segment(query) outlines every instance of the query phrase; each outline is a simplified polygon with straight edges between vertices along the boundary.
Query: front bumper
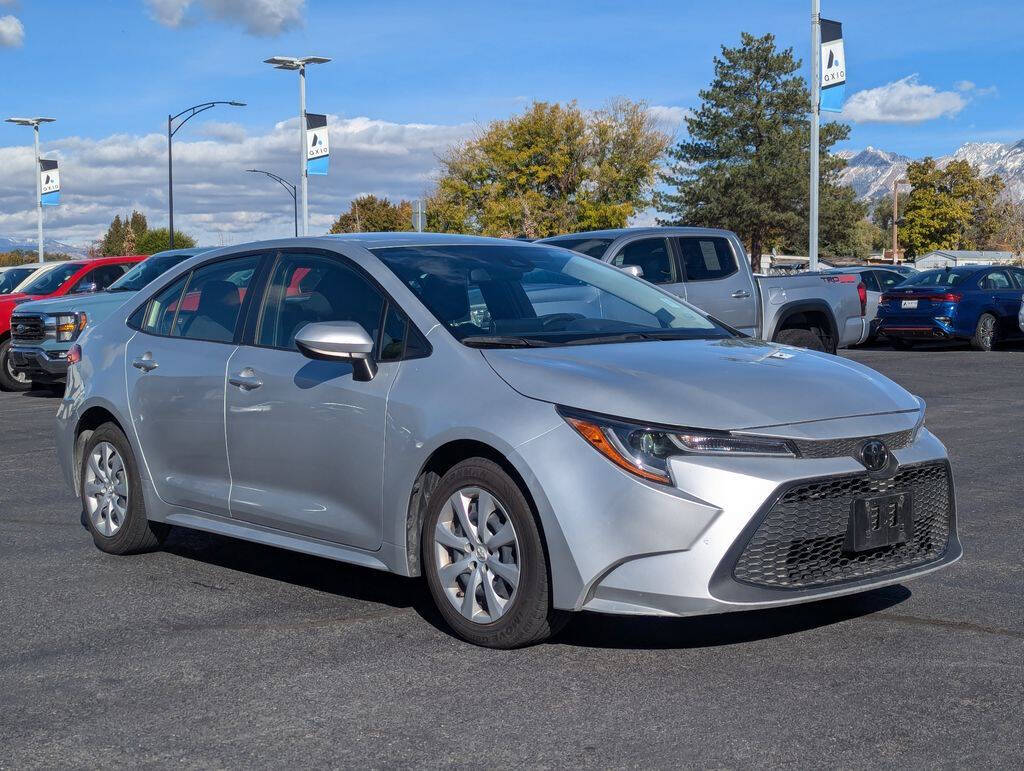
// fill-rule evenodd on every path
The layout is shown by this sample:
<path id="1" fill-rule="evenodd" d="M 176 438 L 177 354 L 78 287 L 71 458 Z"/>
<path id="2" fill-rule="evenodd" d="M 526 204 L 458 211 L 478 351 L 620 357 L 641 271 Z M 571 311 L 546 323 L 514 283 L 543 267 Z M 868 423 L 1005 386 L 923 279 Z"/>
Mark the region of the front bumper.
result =
<path id="1" fill-rule="evenodd" d="M 66 358 L 69 350 L 50 350 L 29 346 L 20 346 L 16 344 L 10 349 L 10 361 L 13 369 L 17 372 L 22 373 L 37 381 L 49 380 L 53 381 L 62 380 L 66 377 L 68 366 Z"/>
<path id="2" fill-rule="evenodd" d="M 551 506 L 576 570 L 553 570 L 556 607 L 624 614 L 685 616 L 782 606 L 858 592 L 899 582 L 937 569 L 959 559 L 963 551 L 957 535 L 952 478 L 948 477 L 948 514 L 941 544 L 910 559 L 833 573 L 806 586 L 761 585 L 736 568 L 738 559 L 779 499 L 796 486 L 836 479 L 859 479 L 867 473 L 855 458 L 686 457 L 671 461 L 676 488 L 649 485 L 613 467 L 589 447 L 573 447 L 572 442 L 584 440 L 558 429 L 519 449 L 525 456 L 550 446 L 543 454 L 559 458 L 563 478 L 566 459 L 601 462 L 573 477 L 576 483 L 568 487 L 563 481 L 545 485 L 546 501 Z M 923 427 L 914 442 L 894 452 L 899 471 L 924 466 L 948 468 L 945 448 Z M 579 582 L 568 586 L 557 577 L 579 575 Z M 893 430 L 889 428 L 859 433 L 864 436 Z M 579 454 L 581 449 L 593 455 L 593 460 Z"/>

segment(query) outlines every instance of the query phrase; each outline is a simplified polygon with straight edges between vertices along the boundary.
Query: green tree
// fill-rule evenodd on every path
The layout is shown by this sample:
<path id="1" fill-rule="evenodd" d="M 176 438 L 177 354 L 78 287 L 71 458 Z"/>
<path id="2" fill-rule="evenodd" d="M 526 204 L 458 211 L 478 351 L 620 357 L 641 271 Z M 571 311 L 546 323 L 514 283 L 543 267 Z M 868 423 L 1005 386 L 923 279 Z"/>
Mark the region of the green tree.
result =
<path id="1" fill-rule="evenodd" d="M 701 105 L 686 121 L 689 136 L 670 150 L 671 165 L 661 178 L 671 190 L 656 197 L 662 223 L 714 226 L 735 230 L 748 245 L 753 266 L 759 266 L 762 252 L 776 245 L 793 251 L 806 249 L 809 193 L 809 125 L 810 97 L 804 80 L 796 74 L 800 66 L 791 49 L 777 50 L 773 34 L 758 37 L 742 32 L 739 48 L 722 47 L 722 55 L 714 58 L 714 78 L 710 86 L 700 92 Z M 823 254 L 840 254 L 849 249 L 856 224 L 866 212 L 849 190 L 835 181 L 846 161 L 829 153 L 831 146 L 850 135 L 848 125 L 826 121 L 820 130 L 819 247 Z"/>
<path id="2" fill-rule="evenodd" d="M 133 209 L 130 218 L 127 220 L 131 227 L 135 235 L 137 240 L 148 231 L 148 224 L 146 216 L 142 213 Z"/>
<path id="3" fill-rule="evenodd" d="M 994 245 L 1003 226 L 999 198 L 1005 184 L 998 175 L 982 177 L 977 169 L 965 161 L 953 161 L 941 169 L 933 158 L 928 157 L 920 161 L 909 163 L 906 175 L 911 187 L 902 219 L 900 242 L 906 249 L 908 256 L 914 257 L 937 249 L 983 249 Z"/>
<path id="4" fill-rule="evenodd" d="M 102 240 L 100 247 L 101 254 L 105 256 L 113 256 L 122 254 L 121 249 L 124 241 L 125 229 L 125 225 L 122 221 L 119 215 L 115 215 Z"/>
<path id="5" fill-rule="evenodd" d="M 657 130 L 645 104 L 619 100 L 599 111 L 584 112 L 574 103 L 564 105 L 536 102 L 521 115 L 493 122 L 476 137 L 452 149 L 441 160 L 442 174 L 427 204 L 428 227 L 432 230 L 533 238 L 594 228 L 624 226 L 632 215 L 649 204 L 656 175 L 656 164 L 668 144 L 668 136 Z"/>
<path id="6" fill-rule="evenodd" d="M 150 255 L 170 248 L 169 239 L 169 229 L 165 227 L 146 231 L 136 242 L 137 253 Z M 175 231 L 175 248 L 190 248 L 196 246 L 196 240 L 188 234 L 180 231 Z"/>
<path id="7" fill-rule="evenodd" d="M 413 229 L 411 202 L 403 200 L 396 204 L 386 198 L 378 198 L 373 195 L 362 195 L 351 202 L 349 210 L 340 214 L 330 228 L 328 233 L 384 232 L 409 231 Z"/>

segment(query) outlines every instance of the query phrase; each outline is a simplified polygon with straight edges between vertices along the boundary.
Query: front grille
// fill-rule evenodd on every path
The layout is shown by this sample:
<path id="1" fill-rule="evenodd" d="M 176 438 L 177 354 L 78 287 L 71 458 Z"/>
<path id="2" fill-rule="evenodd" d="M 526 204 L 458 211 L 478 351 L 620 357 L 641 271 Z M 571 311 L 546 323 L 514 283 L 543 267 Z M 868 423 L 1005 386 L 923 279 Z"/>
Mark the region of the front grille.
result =
<path id="1" fill-rule="evenodd" d="M 930 463 L 901 469 L 893 478 L 880 480 L 861 475 L 826 478 L 801 484 L 786 491 L 769 510 L 743 550 L 733 568 L 733 577 L 739 582 L 777 589 L 804 589 L 873 577 L 933 561 L 944 553 L 950 534 L 952 515 L 951 485 L 946 463 Z M 857 553 L 843 551 L 854 499 L 910 492 L 913 506 L 913 534 L 906 542 Z"/>
<path id="2" fill-rule="evenodd" d="M 831 458 L 848 456 L 856 457 L 865 442 L 874 439 L 878 439 L 885 443 L 890 450 L 899 450 L 908 446 L 911 442 L 914 432 L 912 428 L 902 431 L 875 436 L 830 440 L 793 440 L 801 456 L 805 458 Z"/>
<path id="3" fill-rule="evenodd" d="M 44 323 L 41 317 L 33 315 L 13 315 L 11 321 L 12 338 L 16 341 L 24 341 L 29 342 L 40 341 L 45 338 L 45 332 Z"/>

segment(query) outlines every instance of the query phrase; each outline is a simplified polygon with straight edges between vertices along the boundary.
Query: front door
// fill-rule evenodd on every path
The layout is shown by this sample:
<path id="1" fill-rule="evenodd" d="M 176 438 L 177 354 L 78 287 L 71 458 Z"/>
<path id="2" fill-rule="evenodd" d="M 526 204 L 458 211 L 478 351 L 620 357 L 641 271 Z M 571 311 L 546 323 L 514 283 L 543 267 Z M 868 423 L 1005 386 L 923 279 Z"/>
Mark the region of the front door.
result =
<path id="1" fill-rule="evenodd" d="M 186 274 L 152 298 L 146 310 L 140 331 L 127 343 L 125 369 L 132 426 L 158 495 L 167 503 L 228 517 L 229 478 L 224 428 L 224 394 L 226 365 L 235 348 L 234 337 L 244 294 L 259 259 L 251 256 L 210 263 Z"/>
<path id="2" fill-rule="evenodd" d="M 226 402 L 228 454 L 232 478 L 231 515 L 244 521 L 369 550 L 378 549 L 382 540 L 382 497 L 384 442 L 387 397 L 399 363 L 378 352 L 378 373 L 368 382 L 355 381 L 351 364 L 342 361 L 312 360 L 299 353 L 293 339 L 306 323 L 339 320 L 357 321 L 377 341 L 386 303 L 381 293 L 365 276 L 339 256 L 300 252 L 283 252 L 276 259 L 255 330 L 254 345 L 241 345 L 229 360 Z"/>
<path id="3" fill-rule="evenodd" d="M 736 255 L 727 237 L 710 236 L 685 236 L 676 238 L 680 256 L 686 289 L 686 300 L 725 323 L 747 334 L 754 335 L 757 330 L 757 302 L 754 296 L 755 287 L 748 271 L 740 269 Z"/>

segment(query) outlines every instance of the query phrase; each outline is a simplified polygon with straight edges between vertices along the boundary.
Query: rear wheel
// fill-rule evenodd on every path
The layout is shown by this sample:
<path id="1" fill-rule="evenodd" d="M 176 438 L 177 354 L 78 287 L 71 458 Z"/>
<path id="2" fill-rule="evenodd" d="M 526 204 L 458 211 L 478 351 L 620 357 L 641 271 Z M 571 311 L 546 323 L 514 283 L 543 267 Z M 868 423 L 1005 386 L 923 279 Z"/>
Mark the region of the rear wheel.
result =
<path id="1" fill-rule="evenodd" d="M 529 504 L 517 484 L 493 461 L 474 457 L 456 465 L 444 475 L 430 496 L 422 541 L 424 573 L 437 608 L 453 631 L 465 640 L 485 647 L 512 648 L 536 643 L 559 631 L 569 615 L 552 607 L 548 566 L 539 530 Z"/>
<path id="2" fill-rule="evenodd" d="M 980 317 L 976 327 L 975 333 L 970 342 L 971 346 L 976 350 L 983 351 L 991 351 L 996 343 L 996 331 L 997 321 L 996 317 L 988 313 L 984 313 Z"/>
<path id="3" fill-rule="evenodd" d="M 825 344 L 819 336 L 810 330 L 799 328 L 791 328 L 779 331 L 775 336 L 774 340 L 783 344 L 817 351 L 826 352 Z"/>
<path id="4" fill-rule="evenodd" d="M 97 547 L 105 552 L 122 555 L 147 551 L 158 547 L 170 529 L 166 524 L 149 522 L 146 515 L 138 469 L 130 445 L 121 430 L 114 423 L 104 423 L 93 432 L 86 443 L 83 455 L 80 477 L 80 493 L 86 524 Z"/>
<path id="5" fill-rule="evenodd" d="M 23 391 L 28 390 L 31 386 L 31 381 L 29 377 L 23 374 L 14 371 L 10 356 L 11 341 L 9 338 L 0 343 L 0 389 L 8 391 Z"/>

